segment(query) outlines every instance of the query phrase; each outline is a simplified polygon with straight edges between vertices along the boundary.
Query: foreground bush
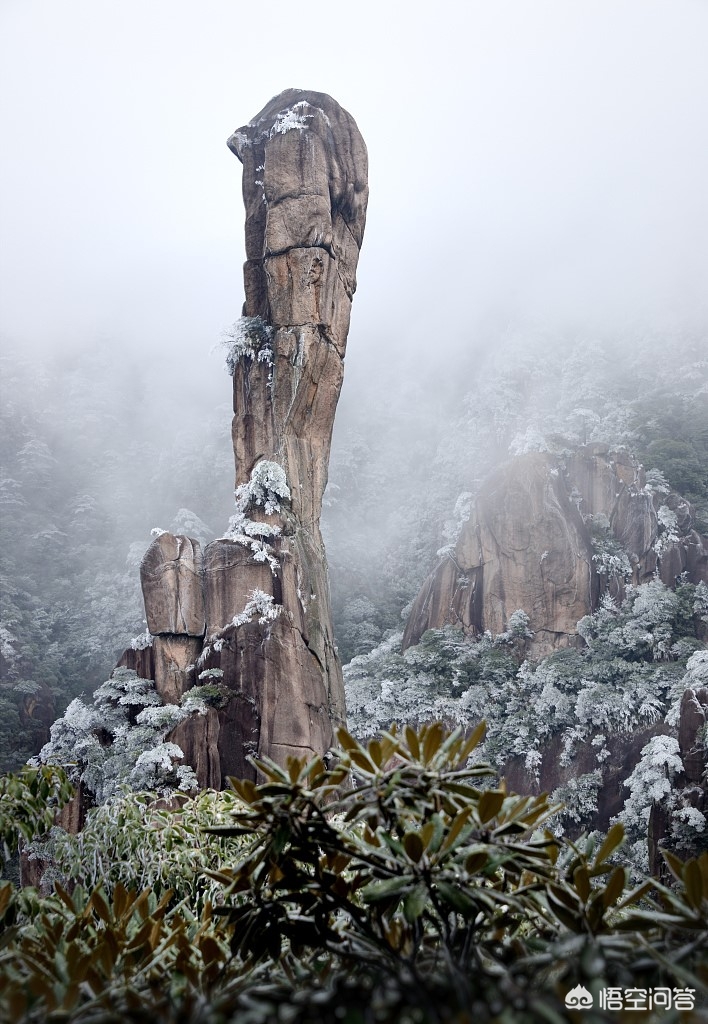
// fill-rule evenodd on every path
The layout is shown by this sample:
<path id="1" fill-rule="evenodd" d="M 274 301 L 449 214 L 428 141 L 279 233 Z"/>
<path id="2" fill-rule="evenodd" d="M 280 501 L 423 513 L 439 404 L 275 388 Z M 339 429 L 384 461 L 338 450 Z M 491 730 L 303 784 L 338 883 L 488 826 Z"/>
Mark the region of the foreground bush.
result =
<path id="1" fill-rule="evenodd" d="M 601 1008 L 602 990 L 667 987 L 696 1009 L 663 1011 L 656 1020 L 702 1020 L 708 991 L 708 854 L 683 864 L 671 856 L 672 889 L 651 881 L 627 892 L 627 870 L 619 858 L 622 828 L 616 825 L 598 847 L 574 845 L 553 836 L 543 825 L 554 811 L 545 797 L 524 797 L 480 786 L 491 779 L 489 765 L 468 763 L 483 731 L 468 738 L 433 725 L 384 735 L 363 747 L 341 730 L 339 762 L 329 770 L 321 760 L 291 762 L 287 770 L 258 761 L 265 783 L 234 782 L 236 797 L 227 822 L 207 830 L 225 844 L 222 867 L 207 874 L 220 887 L 218 905 L 207 902 L 199 915 L 191 899 L 192 883 L 161 894 L 129 892 L 128 879 L 114 884 L 111 891 L 58 888 L 50 898 L 5 886 L 0 892 L 3 933 L 0 961 L 1 1012 L 10 1021 L 146 1021 L 257 1024 L 272 1021 L 304 1022 L 583 1021 L 615 1020 L 616 1013 Z M 565 995 L 579 985 L 591 994 L 595 1008 L 578 1012 L 565 1009 Z M 184 821 L 189 803 L 177 811 Z"/>

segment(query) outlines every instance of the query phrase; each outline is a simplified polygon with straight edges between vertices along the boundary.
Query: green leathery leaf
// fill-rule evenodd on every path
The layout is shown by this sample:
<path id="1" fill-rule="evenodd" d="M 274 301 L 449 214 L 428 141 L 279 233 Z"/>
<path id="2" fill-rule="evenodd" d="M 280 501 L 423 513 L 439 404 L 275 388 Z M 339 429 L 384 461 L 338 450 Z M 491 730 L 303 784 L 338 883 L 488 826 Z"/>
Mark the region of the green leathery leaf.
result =
<path id="1" fill-rule="evenodd" d="M 486 823 L 497 815 L 503 804 L 506 795 L 503 791 L 495 790 L 484 790 L 481 795 L 478 806 L 478 812 L 481 823 Z"/>
<path id="2" fill-rule="evenodd" d="M 692 859 L 687 861 L 684 867 L 683 876 L 687 900 L 690 906 L 694 909 L 699 909 L 704 897 L 703 886 L 700 868 L 697 860 Z"/>
<path id="3" fill-rule="evenodd" d="M 361 889 L 361 895 L 365 902 L 370 903 L 379 902 L 401 894 L 407 890 L 413 880 L 413 876 L 409 874 L 405 874 L 399 876 L 379 881 L 378 880 L 370 883 Z"/>
<path id="4" fill-rule="evenodd" d="M 617 866 L 612 873 L 602 893 L 602 903 L 605 908 L 610 907 L 623 893 L 626 883 L 626 873 L 623 867 Z"/>
<path id="5" fill-rule="evenodd" d="M 440 881 L 436 883 L 436 889 L 439 895 L 444 901 L 447 904 L 464 915 L 468 916 L 476 913 L 479 908 L 477 903 L 460 887 L 445 881 Z"/>
<path id="6" fill-rule="evenodd" d="M 423 757 L 426 763 L 430 761 L 440 748 L 444 734 L 444 730 L 442 724 L 437 721 L 423 728 L 421 735 L 423 742 Z"/>
<path id="7" fill-rule="evenodd" d="M 590 881 L 588 869 L 583 865 L 579 865 L 573 873 L 573 882 L 578 893 L 583 901 L 587 901 L 592 891 Z"/>
<path id="8" fill-rule="evenodd" d="M 410 890 L 403 899 L 403 912 L 406 919 L 409 923 L 413 923 L 423 912 L 428 902 L 428 893 L 425 885 L 419 884 Z"/>
<path id="9" fill-rule="evenodd" d="M 618 822 L 613 825 L 609 830 L 596 855 L 594 863 L 598 865 L 604 862 L 622 842 L 625 834 L 623 825 Z"/>
<path id="10" fill-rule="evenodd" d="M 408 856 L 413 862 L 418 863 L 422 858 L 425 848 L 420 835 L 416 832 L 407 832 L 403 838 L 403 845 Z"/>

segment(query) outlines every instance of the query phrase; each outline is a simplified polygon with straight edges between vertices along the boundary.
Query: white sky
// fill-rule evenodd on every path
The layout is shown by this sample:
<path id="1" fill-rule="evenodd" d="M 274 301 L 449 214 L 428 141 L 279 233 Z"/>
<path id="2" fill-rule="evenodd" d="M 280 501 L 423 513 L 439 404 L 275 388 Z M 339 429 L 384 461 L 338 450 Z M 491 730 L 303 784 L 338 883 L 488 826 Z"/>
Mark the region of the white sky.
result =
<path id="1" fill-rule="evenodd" d="M 442 357 L 458 343 L 481 344 L 488 319 L 539 318 L 555 327 L 599 325 L 620 331 L 633 322 L 707 323 L 708 254 L 708 1 L 696 0 L 472 0 L 421 5 L 383 0 L 313 5 L 230 0 L 0 0 L 0 329 L 4 338 L 55 349 L 109 339 L 118 352 L 187 357 L 195 367 L 205 361 L 221 330 L 241 313 L 244 221 L 238 160 L 226 149 L 225 139 L 285 87 L 327 91 L 353 114 L 369 147 L 371 197 L 347 362 L 395 360 L 427 346 Z"/>

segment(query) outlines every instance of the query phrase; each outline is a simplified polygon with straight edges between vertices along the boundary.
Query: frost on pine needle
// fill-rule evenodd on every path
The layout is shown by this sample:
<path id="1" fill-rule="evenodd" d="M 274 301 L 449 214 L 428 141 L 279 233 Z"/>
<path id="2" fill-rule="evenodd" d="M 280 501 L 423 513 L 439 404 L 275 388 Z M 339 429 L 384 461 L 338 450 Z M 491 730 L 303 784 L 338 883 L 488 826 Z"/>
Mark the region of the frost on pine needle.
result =
<path id="1" fill-rule="evenodd" d="M 197 787 L 196 777 L 189 766 L 175 764 L 185 755 L 178 745 L 164 741 L 177 725 L 195 713 L 205 714 L 208 706 L 207 694 L 189 691 L 183 696 L 181 704 L 166 704 L 156 690 L 154 681 L 141 678 L 132 670 L 121 667 L 95 691 L 91 705 L 78 698 L 71 702 L 64 715 L 52 725 L 49 742 L 42 748 L 34 763 L 67 765 L 73 782 L 84 784 L 98 804 L 105 802 L 123 785 L 136 790 L 152 790 L 162 794 Z"/>
<path id="2" fill-rule="evenodd" d="M 152 647 L 154 638 L 146 628 L 145 632 L 131 639 L 129 647 L 133 650 L 143 650 Z"/>
<path id="3" fill-rule="evenodd" d="M 290 492 L 283 468 L 277 463 L 263 459 L 253 469 L 249 483 L 240 485 L 235 492 L 236 513 L 230 519 L 229 528 L 221 539 L 234 541 L 250 549 L 255 561 L 268 562 L 274 576 L 277 572 L 278 562 L 268 541 L 280 535 L 281 531 L 280 526 L 252 520 L 247 513 L 255 508 L 262 508 L 266 515 L 274 515 L 282 510 L 282 503 L 290 500 Z"/>
<path id="4" fill-rule="evenodd" d="M 284 470 L 277 462 L 262 460 L 252 469 L 250 482 L 237 488 L 236 495 L 237 510 L 242 504 L 244 511 L 253 505 L 264 507 L 265 514 L 273 514 L 281 510 L 280 502 L 289 500 L 291 496 Z"/>
<path id="5" fill-rule="evenodd" d="M 233 376 L 239 362 L 245 359 L 265 362 L 271 367 L 273 363 L 273 350 L 272 343 L 274 328 L 266 323 L 259 315 L 254 317 L 241 317 L 229 328 L 223 332 L 222 343 L 226 348 L 226 367 L 229 374 Z"/>
<path id="6" fill-rule="evenodd" d="M 249 595 L 249 598 L 242 612 L 233 618 L 231 625 L 238 627 L 249 622 L 257 615 L 259 624 L 264 625 L 275 620 L 279 615 L 281 606 L 274 604 L 273 597 L 258 589 L 254 589 Z"/>

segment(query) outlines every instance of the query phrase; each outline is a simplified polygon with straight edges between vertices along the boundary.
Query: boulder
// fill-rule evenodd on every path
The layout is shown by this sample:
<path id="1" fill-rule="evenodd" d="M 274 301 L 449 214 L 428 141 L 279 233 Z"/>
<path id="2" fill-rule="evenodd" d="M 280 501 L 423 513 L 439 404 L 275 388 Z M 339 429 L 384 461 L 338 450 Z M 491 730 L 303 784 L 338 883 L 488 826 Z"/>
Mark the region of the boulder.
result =
<path id="1" fill-rule="evenodd" d="M 255 562 L 251 549 L 233 540 L 221 538 L 208 544 L 204 553 L 204 569 L 206 624 L 206 638 L 220 634 L 245 608 L 253 590 L 258 589 L 279 599 L 278 588 L 279 581 L 266 562 Z"/>
<path id="2" fill-rule="evenodd" d="M 535 633 L 535 650 L 539 653 L 574 638 L 576 622 L 589 610 L 597 584 L 593 574 L 590 536 L 576 503 L 572 499 L 552 456 L 542 453 L 528 453 L 501 467 L 483 486 L 457 544 L 425 582 L 410 613 L 404 636 L 404 647 L 415 644 L 426 629 L 456 623 L 472 634 L 504 632 L 511 613 L 522 608 L 530 617 L 531 628 Z"/>
<path id="3" fill-rule="evenodd" d="M 190 538 L 165 532 L 156 537 L 144 555 L 140 568 L 140 575 L 148 627 L 151 635 L 176 634 L 198 637 L 203 637 L 205 629 L 205 614 L 202 581 L 202 554 L 198 542 Z"/>

